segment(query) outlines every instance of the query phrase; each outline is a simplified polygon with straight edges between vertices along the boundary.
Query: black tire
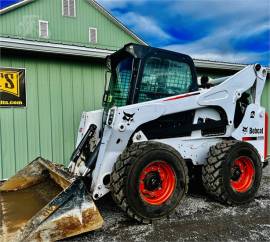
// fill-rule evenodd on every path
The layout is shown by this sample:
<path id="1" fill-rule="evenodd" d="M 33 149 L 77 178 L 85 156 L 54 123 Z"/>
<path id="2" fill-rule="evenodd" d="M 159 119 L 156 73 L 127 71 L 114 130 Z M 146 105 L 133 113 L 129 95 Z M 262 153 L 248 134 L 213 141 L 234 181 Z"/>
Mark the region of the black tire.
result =
<path id="1" fill-rule="evenodd" d="M 241 204 L 249 202 L 253 200 L 259 188 L 262 175 L 262 169 L 260 156 L 255 148 L 250 143 L 232 140 L 225 140 L 211 147 L 208 156 L 206 165 L 202 168 L 202 176 L 203 184 L 207 192 L 218 200 L 229 205 L 236 204 Z M 240 168 L 235 166 L 235 162 L 240 159 L 244 159 L 248 160 L 248 165 L 253 173 L 247 172 L 247 165 L 243 166 L 245 169 L 241 173 Z M 241 185 L 234 185 L 235 182 L 240 184 L 241 175 L 247 173 L 250 178 L 246 180 L 250 182 L 242 182 Z"/>
<path id="2" fill-rule="evenodd" d="M 161 143 L 149 141 L 149 142 L 134 143 L 123 152 L 119 157 L 113 168 L 113 171 L 111 175 L 111 193 L 114 200 L 119 206 L 124 211 L 132 218 L 133 218 L 140 222 L 146 223 L 150 223 L 155 220 L 165 217 L 171 214 L 186 194 L 188 189 L 188 171 L 184 160 L 176 150 L 169 146 Z M 165 162 L 173 171 L 175 179 L 175 184 L 171 194 L 165 202 L 159 205 L 154 205 L 150 204 L 143 199 L 144 196 L 140 189 L 140 180 L 142 172 L 145 169 L 155 162 L 159 162 L 160 161 Z M 145 176 L 144 184 L 147 180 Z"/>

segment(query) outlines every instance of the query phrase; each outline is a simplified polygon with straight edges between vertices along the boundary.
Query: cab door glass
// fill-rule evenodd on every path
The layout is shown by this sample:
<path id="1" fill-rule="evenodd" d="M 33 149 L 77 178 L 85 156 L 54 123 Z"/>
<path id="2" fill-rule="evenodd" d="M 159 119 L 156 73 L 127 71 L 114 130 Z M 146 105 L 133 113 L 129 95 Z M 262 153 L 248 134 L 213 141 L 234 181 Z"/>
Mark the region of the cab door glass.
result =
<path id="1" fill-rule="evenodd" d="M 190 67 L 187 63 L 174 60 L 155 57 L 151 57 L 146 60 L 142 77 L 138 98 L 138 102 L 148 101 L 175 95 L 190 92 L 192 88 L 192 73 Z"/>
<path id="2" fill-rule="evenodd" d="M 113 78 L 111 79 L 110 88 L 110 93 L 111 97 L 112 105 L 118 106 L 118 107 L 126 105 L 129 96 L 130 86 L 132 76 L 133 62 L 133 58 L 129 57 L 124 59 L 118 63 L 113 74 Z"/>

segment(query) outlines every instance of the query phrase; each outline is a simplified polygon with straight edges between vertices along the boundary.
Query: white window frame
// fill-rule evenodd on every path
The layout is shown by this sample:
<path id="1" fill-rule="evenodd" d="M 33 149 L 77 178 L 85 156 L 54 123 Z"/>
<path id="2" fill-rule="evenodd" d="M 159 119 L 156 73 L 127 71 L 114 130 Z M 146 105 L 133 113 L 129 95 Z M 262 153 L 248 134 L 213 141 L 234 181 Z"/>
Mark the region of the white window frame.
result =
<path id="1" fill-rule="evenodd" d="M 75 18 L 76 16 L 77 11 L 76 10 L 76 0 L 74 0 L 74 16 L 70 16 L 70 0 L 68 0 L 68 15 L 64 15 L 64 0 L 62 0 L 62 16 L 65 17 L 71 17 Z"/>
<path id="2" fill-rule="evenodd" d="M 49 25 L 48 24 L 49 22 L 45 20 L 39 20 L 39 38 L 45 38 L 45 39 L 49 38 Z M 47 25 L 47 36 L 46 37 L 42 36 L 41 35 L 41 23 L 46 23 Z"/>
<path id="3" fill-rule="evenodd" d="M 97 28 L 95 27 L 89 27 L 88 32 L 89 43 L 92 44 L 97 44 L 98 43 L 98 39 Z M 90 33 L 92 29 L 94 29 L 96 33 L 96 42 L 95 43 L 91 41 L 91 34 Z"/>

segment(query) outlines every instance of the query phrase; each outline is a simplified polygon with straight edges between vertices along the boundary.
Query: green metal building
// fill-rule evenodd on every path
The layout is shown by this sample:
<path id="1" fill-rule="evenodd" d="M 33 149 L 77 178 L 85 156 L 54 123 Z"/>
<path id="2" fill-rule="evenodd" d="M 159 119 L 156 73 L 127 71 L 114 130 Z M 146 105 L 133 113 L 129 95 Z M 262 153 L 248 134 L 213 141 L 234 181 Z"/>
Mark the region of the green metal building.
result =
<path id="1" fill-rule="evenodd" d="M 68 163 L 70 155 L 74 148 L 77 131 L 82 111 L 88 111 L 100 108 L 104 85 L 105 57 L 129 42 L 147 44 L 128 29 L 97 3 L 93 0 L 25 0 L 0 11 L 0 43 L 1 51 L 0 68 L 25 68 L 26 102 L 26 107 L 0 107 L 0 179 L 7 178 L 23 167 L 28 162 L 39 156 L 61 163 Z M 233 74 L 244 67 L 244 65 L 198 60 L 194 60 L 199 75 L 207 74 L 211 77 L 215 77 Z M 270 112 L 269 97 L 270 89 L 268 80 L 264 93 L 263 100 L 264 105 Z"/>

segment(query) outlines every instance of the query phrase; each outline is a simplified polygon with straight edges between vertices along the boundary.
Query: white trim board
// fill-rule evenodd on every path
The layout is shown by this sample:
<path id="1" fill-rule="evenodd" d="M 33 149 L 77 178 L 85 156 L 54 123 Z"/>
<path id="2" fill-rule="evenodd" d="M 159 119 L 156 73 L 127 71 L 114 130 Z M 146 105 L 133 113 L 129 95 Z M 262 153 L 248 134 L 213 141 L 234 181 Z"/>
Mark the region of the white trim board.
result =
<path id="1" fill-rule="evenodd" d="M 89 57 L 102 58 L 104 59 L 107 55 L 114 53 L 116 51 L 97 48 L 83 47 L 73 45 L 59 44 L 49 43 L 45 42 L 17 39 L 5 37 L 0 37 L 0 48 L 23 50 L 40 52 L 49 53 L 63 54 L 68 55 Z M 209 68 L 227 70 L 233 70 L 237 71 L 242 69 L 248 65 L 244 64 L 237 64 L 233 63 L 221 62 L 206 60 L 202 60 L 194 59 L 194 63 L 196 67 L 201 68 Z M 267 72 L 270 73 L 270 68 L 267 66 Z"/>

